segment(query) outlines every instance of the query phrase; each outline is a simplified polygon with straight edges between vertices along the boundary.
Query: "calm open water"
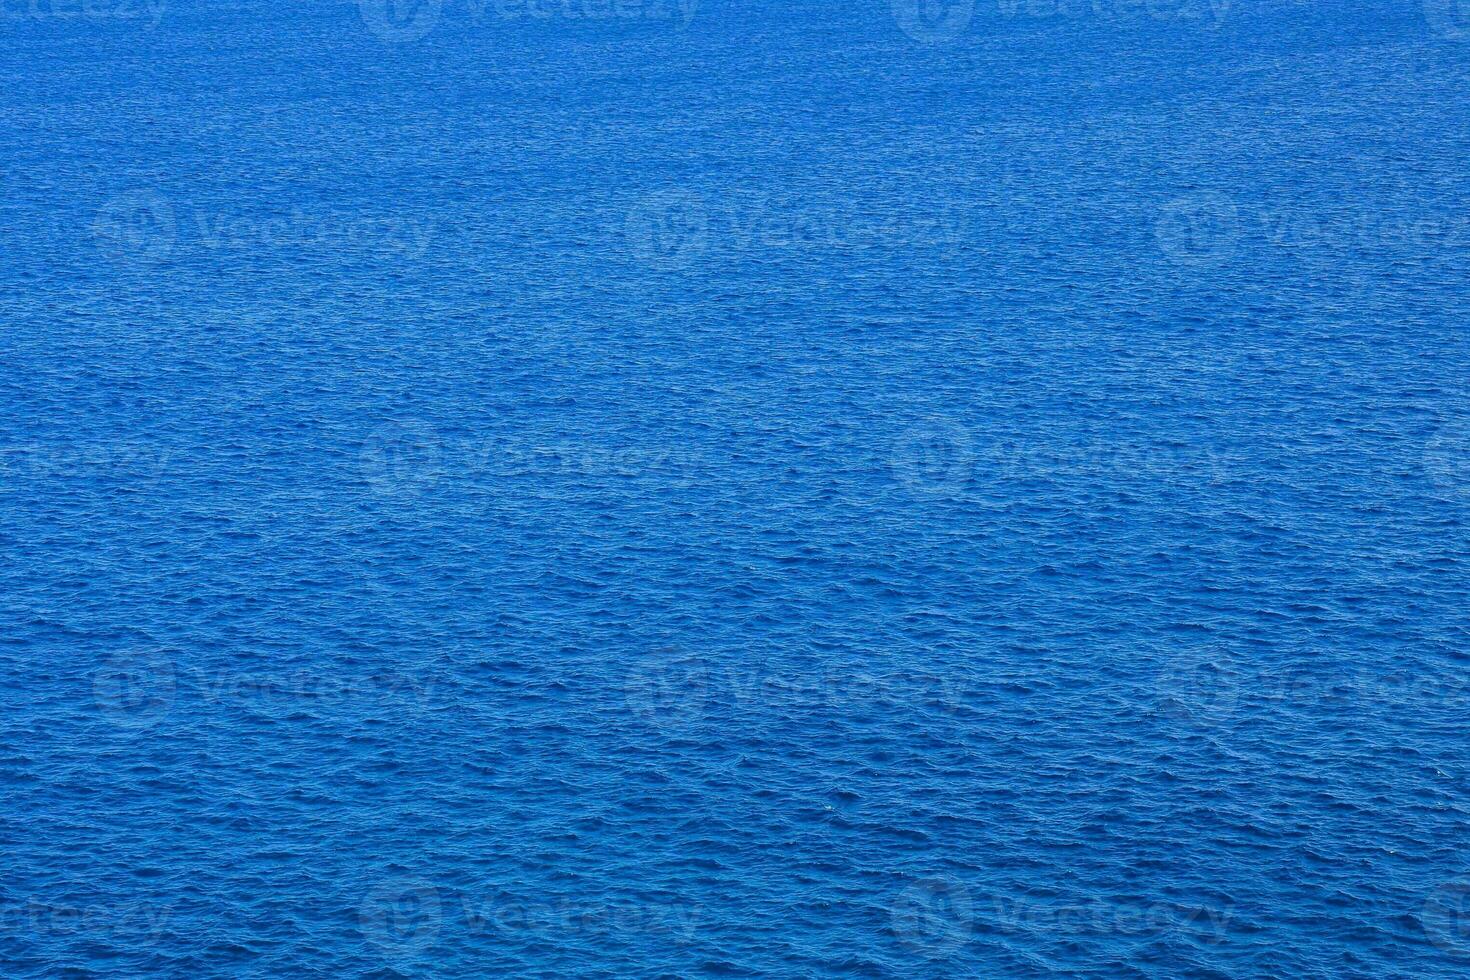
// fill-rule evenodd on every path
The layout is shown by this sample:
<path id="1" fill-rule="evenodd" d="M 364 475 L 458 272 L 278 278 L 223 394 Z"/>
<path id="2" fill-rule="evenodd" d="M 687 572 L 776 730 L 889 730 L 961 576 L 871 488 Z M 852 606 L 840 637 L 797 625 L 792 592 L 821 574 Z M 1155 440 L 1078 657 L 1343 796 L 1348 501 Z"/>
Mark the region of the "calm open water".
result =
<path id="1" fill-rule="evenodd" d="M 1470 11 L 1461 0 L 1299 3 L 1282 0 L 814 0 L 362 0 L 5 0 L 0 6 L 0 617 L 0 976 L 351 977 L 355 976 L 1452 977 L 1470 973 L 1470 404 L 1466 400 L 1470 246 Z"/>

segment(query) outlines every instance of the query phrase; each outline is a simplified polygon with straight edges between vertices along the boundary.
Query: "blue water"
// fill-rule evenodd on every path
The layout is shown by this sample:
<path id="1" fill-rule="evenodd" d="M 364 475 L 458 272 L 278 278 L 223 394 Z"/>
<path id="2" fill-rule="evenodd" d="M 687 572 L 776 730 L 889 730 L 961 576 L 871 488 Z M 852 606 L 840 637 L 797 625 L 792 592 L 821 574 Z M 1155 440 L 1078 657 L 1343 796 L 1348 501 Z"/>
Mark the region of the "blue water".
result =
<path id="1" fill-rule="evenodd" d="M 289 3 L 259 0 L 7 0 L 0 10 L 0 397 L 0 976 L 1452 977 L 1470 973 L 1470 374 L 1470 12 L 1459 1 L 979 0 L 971 7 L 879 1 Z"/>

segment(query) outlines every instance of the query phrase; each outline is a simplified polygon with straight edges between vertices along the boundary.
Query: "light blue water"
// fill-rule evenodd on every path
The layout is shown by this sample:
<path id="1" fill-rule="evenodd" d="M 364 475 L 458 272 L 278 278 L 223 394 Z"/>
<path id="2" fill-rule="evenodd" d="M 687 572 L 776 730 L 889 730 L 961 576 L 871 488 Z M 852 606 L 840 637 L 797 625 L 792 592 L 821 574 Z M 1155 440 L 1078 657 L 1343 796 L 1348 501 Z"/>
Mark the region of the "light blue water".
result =
<path id="1" fill-rule="evenodd" d="M 7 976 L 778 976 L 1452 977 L 1470 971 L 1467 311 L 1470 12 L 1454 3 L 978 3 L 970 8 L 877 3 L 395 4 L 5 0 L 0 21 L 0 338 L 0 974 Z"/>

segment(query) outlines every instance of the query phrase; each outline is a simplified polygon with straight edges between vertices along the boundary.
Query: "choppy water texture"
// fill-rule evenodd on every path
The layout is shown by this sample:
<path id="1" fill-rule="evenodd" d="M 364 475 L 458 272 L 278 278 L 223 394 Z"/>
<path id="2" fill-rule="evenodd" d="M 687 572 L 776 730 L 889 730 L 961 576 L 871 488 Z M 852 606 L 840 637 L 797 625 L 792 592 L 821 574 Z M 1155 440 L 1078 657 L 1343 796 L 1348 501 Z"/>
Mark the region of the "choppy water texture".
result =
<path id="1" fill-rule="evenodd" d="M 1470 972 L 1466 401 L 1470 15 L 1457 3 L 877 3 L 324 3 L 41 1 L 2 8 L 0 561 L 0 974 L 7 976 L 778 976 L 1452 977 Z"/>

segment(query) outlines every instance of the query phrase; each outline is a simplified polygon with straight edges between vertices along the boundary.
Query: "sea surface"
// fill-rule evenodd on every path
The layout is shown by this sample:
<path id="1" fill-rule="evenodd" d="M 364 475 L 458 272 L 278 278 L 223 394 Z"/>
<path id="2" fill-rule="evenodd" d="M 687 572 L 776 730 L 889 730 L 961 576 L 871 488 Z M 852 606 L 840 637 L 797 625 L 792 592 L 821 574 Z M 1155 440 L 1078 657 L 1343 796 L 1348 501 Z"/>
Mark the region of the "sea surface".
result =
<path id="1" fill-rule="evenodd" d="M 2 0 L 0 46 L 0 976 L 9 977 L 1465 977 L 1470 969 L 1470 11 L 1463 0 L 808 0 L 243 0 Z"/>

